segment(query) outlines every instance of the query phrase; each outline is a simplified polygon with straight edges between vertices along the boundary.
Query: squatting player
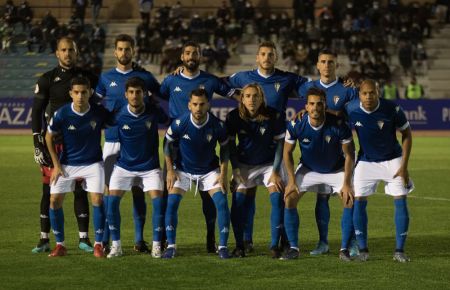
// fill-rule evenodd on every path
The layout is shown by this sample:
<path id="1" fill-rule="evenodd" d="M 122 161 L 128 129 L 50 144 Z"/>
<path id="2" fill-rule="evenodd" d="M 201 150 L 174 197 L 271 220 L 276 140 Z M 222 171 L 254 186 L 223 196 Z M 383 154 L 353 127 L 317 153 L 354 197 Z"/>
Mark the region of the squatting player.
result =
<path id="1" fill-rule="evenodd" d="M 285 119 L 284 115 L 266 106 L 263 90 L 258 84 L 248 84 L 241 90 L 239 106 L 228 114 L 226 124 L 230 142 L 230 158 L 233 168 L 233 178 L 237 181 L 236 192 L 232 199 L 231 217 L 236 243 L 236 248 L 233 252 L 234 257 L 245 257 L 243 230 L 246 220 L 245 205 L 247 188 L 253 188 L 259 185 L 264 185 L 268 190 L 272 209 L 270 217 L 271 227 L 271 242 L 270 247 L 273 258 L 280 258 L 280 251 L 278 244 L 281 236 L 283 212 L 283 192 L 284 188 L 280 173 L 285 132 Z M 236 134 L 239 142 L 236 148 Z"/>
<path id="2" fill-rule="evenodd" d="M 148 193 L 152 200 L 153 209 L 152 214 L 153 238 L 152 257 L 161 258 L 161 235 L 164 225 L 162 190 L 164 186 L 160 166 L 158 150 L 159 146 L 158 123 L 168 121 L 167 117 L 158 106 L 144 101 L 147 86 L 144 80 L 138 77 L 130 77 L 125 84 L 125 94 L 128 104 L 122 107 L 115 115 L 114 123 L 118 129 L 118 134 L 120 145 L 120 153 L 113 170 L 109 187 L 110 194 L 107 212 L 107 217 L 112 238 L 112 246 L 107 258 L 122 256 L 122 250 L 120 236 L 120 201 L 126 190 L 130 190 L 135 179 L 141 180 L 144 192 Z"/>
<path id="3" fill-rule="evenodd" d="M 353 230 L 352 219 L 352 208 L 354 195 L 351 181 L 353 171 L 355 150 L 351 130 L 344 121 L 331 114 L 326 113 L 326 100 L 325 91 L 312 87 L 307 92 L 306 114 L 301 121 L 295 120 L 289 123 L 287 130 L 284 151 L 284 161 L 288 175 L 288 183 L 285 190 L 285 200 L 286 204 L 284 220 L 286 232 L 290 243 L 290 249 L 281 259 L 296 259 L 299 255 L 298 240 L 299 218 L 297 210 L 297 204 L 306 191 L 317 191 L 317 187 L 331 188 L 332 192 L 340 193 L 343 200 L 344 208 L 342 218 L 342 240 L 340 258 L 346 261 L 350 261 L 348 248 Z M 297 139 L 299 143 L 301 157 L 299 165 L 294 173 L 293 153 Z"/>
<path id="4" fill-rule="evenodd" d="M 178 219 L 178 208 L 183 195 L 195 182 L 196 190 L 207 191 L 211 197 L 217 210 L 219 231 L 219 238 L 218 253 L 220 258 L 225 259 L 230 258 L 227 246 L 227 242 L 229 234 L 230 216 L 227 199 L 227 170 L 229 158 L 228 138 L 224 123 L 208 112 L 209 106 L 207 91 L 203 89 L 198 89 L 191 92 L 188 106 L 191 113 L 184 114 L 173 121 L 166 134 L 167 141 L 164 148 L 167 170 L 167 186 L 169 193 L 165 221 L 168 246 L 162 257 L 167 258 L 175 258 L 176 248 L 176 231 Z M 174 152 L 173 143 L 179 142 L 178 155 L 174 162 L 173 156 Z M 215 150 L 217 143 L 220 143 L 220 164 Z"/>
<path id="5" fill-rule="evenodd" d="M 399 262 L 406 262 L 410 260 L 404 253 L 404 245 L 408 234 L 409 216 L 407 205 L 407 194 L 413 190 L 413 184 L 409 177 L 408 165 L 412 144 L 412 136 L 410 126 L 402 109 L 392 101 L 379 98 L 379 87 L 375 81 L 370 79 L 362 82 L 359 91 L 359 100 L 354 100 L 346 105 L 346 111 L 350 122 L 357 132 L 360 148 L 358 155 L 358 162 L 355 169 L 354 178 L 355 201 L 354 208 L 354 221 L 355 231 L 360 251 L 359 260 L 366 261 L 369 257 L 367 239 L 368 233 L 367 198 L 375 192 L 380 181 L 385 183 L 385 193 L 393 197 L 395 209 L 394 215 L 396 230 L 396 246 L 393 259 Z M 396 133 L 397 129 L 401 134 L 402 138 L 401 147 L 397 140 Z"/>
<path id="6" fill-rule="evenodd" d="M 68 253 L 65 246 L 63 202 L 66 193 L 74 189 L 77 178 L 83 178 L 83 188 L 90 193 L 93 210 L 93 215 L 95 235 L 94 256 L 98 258 L 104 257 L 102 244 L 103 230 L 105 220 L 102 199 L 104 188 L 104 174 L 101 147 L 101 131 L 108 119 L 108 113 L 103 107 L 88 103 L 92 93 L 89 80 L 83 77 L 76 77 L 71 80 L 70 95 L 73 101 L 57 110 L 50 121 L 46 135 L 46 142 L 54 166 L 50 180 L 51 185 L 50 192 L 50 221 L 56 241 L 56 246 L 49 256 L 51 257 L 64 256 Z M 64 149 L 58 157 L 53 139 L 57 136 L 61 138 Z"/>
<path id="7" fill-rule="evenodd" d="M 189 113 L 188 109 L 188 105 L 190 98 L 190 94 L 193 90 L 200 89 L 205 89 L 208 100 L 212 99 L 214 92 L 222 96 L 232 97 L 234 92 L 227 84 L 215 76 L 199 69 L 201 55 L 200 52 L 200 47 L 196 42 L 187 41 L 182 48 L 181 60 L 183 63 L 183 69 L 179 74 L 173 75 L 168 75 L 163 81 L 161 85 L 161 97 L 169 100 L 169 116 L 171 120 L 178 118 L 184 114 Z M 202 205 L 206 223 L 207 231 L 207 251 L 211 253 L 216 253 L 215 238 L 215 233 L 216 211 L 214 203 L 207 191 L 200 190 L 200 195 L 202 199 Z M 174 149 L 178 146 L 174 143 Z"/>
<path id="8" fill-rule="evenodd" d="M 78 53 L 76 43 L 71 39 L 63 36 L 57 43 L 56 57 L 58 60 L 58 66 L 42 75 L 38 80 L 35 90 L 35 95 L 32 112 L 32 128 L 35 151 L 35 161 L 41 165 L 41 170 L 43 174 L 42 197 L 40 207 L 40 225 L 41 229 L 40 240 L 36 247 L 31 251 L 34 253 L 46 252 L 50 250 L 49 240 L 50 224 L 49 216 L 50 196 L 50 188 L 49 183 L 52 165 L 51 160 L 44 141 L 45 136 L 46 124 L 45 112 L 47 108 L 47 114 L 50 118 L 55 111 L 65 104 L 70 103 L 72 100 L 69 94 L 70 86 L 70 82 L 73 77 L 84 76 L 88 78 L 93 86 L 96 84 L 98 78 L 89 71 L 77 68 L 75 66 Z M 81 187 L 78 181 L 74 191 L 74 210 L 78 224 L 79 234 L 79 248 L 92 253 L 93 249 L 88 237 L 89 221 L 89 205 L 86 192 Z"/>

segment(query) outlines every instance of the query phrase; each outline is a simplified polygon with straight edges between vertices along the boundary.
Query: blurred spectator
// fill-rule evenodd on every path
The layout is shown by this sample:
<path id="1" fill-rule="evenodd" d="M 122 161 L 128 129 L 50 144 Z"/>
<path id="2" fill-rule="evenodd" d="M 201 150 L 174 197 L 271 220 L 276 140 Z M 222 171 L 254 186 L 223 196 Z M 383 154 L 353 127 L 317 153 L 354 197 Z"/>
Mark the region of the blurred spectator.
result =
<path id="1" fill-rule="evenodd" d="M 225 68 L 227 64 L 228 58 L 229 60 L 230 55 L 227 48 L 225 44 L 222 44 L 216 48 L 216 60 L 218 71 L 223 74 L 225 72 Z"/>
<path id="2" fill-rule="evenodd" d="M 401 42 L 399 46 L 400 46 L 398 53 L 398 57 L 404 73 L 406 76 L 411 71 L 413 62 L 413 56 L 412 45 L 408 42 Z"/>
<path id="3" fill-rule="evenodd" d="M 72 4 L 74 8 L 74 14 L 75 18 L 79 19 L 80 22 L 82 26 L 84 26 L 85 14 L 86 9 L 87 5 L 87 0 L 72 0 Z"/>
<path id="4" fill-rule="evenodd" d="M 139 9 L 141 17 L 142 22 L 146 24 L 148 27 L 150 19 L 150 14 L 153 4 L 153 0 L 139 0 Z"/>
<path id="5" fill-rule="evenodd" d="M 383 98 L 390 100 L 395 100 L 400 98 L 398 89 L 396 84 L 389 79 L 387 79 L 385 83 L 382 87 L 382 94 Z"/>
<path id="6" fill-rule="evenodd" d="M 106 35 L 105 30 L 97 23 L 96 23 L 91 33 L 91 41 L 92 49 L 93 51 L 103 53 L 105 49 Z"/>
<path id="7" fill-rule="evenodd" d="M 315 22 L 314 14 L 315 8 L 315 0 L 293 0 L 294 18 L 296 22 L 299 20 L 306 24 L 309 22 L 313 26 Z"/>
<path id="8" fill-rule="evenodd" d="M 31 29 L 30 30 L 29 35 L 27 41 L 28 52 L 34 52 L 34 48 L 33 48 L 35 45 L 38 46 L 38 52 L 41 53 L 45 50 L 43 31 L 39 22 L 35 22 Z"/>
<path id="9" fill-rule="evenodd" d="M 102 71 L 102 69 L 103 63 L 101 58 L 96 51 L 91 51 L 90 56 L 88 62 L 88 68 L 96 75 L 100 75 Z"/>
<path id="10" fill-rule="evenodd" d="M 177 1 L 172 7 L 169 14 L 169 18 L 172 19 L 178 19 L 182 18 L 183 14 L 182 5 L 181 6 L 181 1 Z"/>
<path id="11" fill-rule="evenodd" d="M 219 18 L 226 22 L 231 18 L 231 11 L 229 7 L 228 8 L 227 3 L 225 0 L 221 2 L 223 3 L 222 4 L 218 9 L 216 13 L 217 18 Z"/>
<path id="12" fill-rule="evenodd" d="M 411 78 L 410 82 L 406 88 L 405 89 L 405 98 L 408 99 L 420 99 L 424 97 L 424 91 L 423 86 L 418 83 L 416 77 L 413 75 Z"/>
<path id="13" fill-rule="evenodd" d="M 297 49 L 295 56 L 295 58 L 296 72 L 301 75 L 305 75 L 310 73 L 310 69 L 311 65 L 309 62 L 310 58 L 309 56 L 309 52 L 306 46 L 302 44 L 298 44 Z"/>
<path id="14" fill-rule="evenodd" d="M 443 24 L 445 24 L 447 21 L 449 5 L 450 5 L 450 1 L 448 0 L 436 0 L 435 5 L 435 15 L 438 22 L 438 23 Z"/>
<path id="15" fill-rule="evenodd" d="M 414 69 L 416 74 L 421 75 L 425 74 L 427 72 L 428 68 L 428 64 L 427 60 L 428 58 L 427 53 L 424 47 L 420 42 L 416 47 L 414 47 L 413 51 Z"/>
<path id="16" fill-rule="evenodd" d="M 100 11 L 102 7 L 102 0 L 91 0 L 92 10 L 92 20 L 94 25 L 97 24 L 98 16 L 99 18 Z"/>
<path id="17" fill-rule="evenodd" d="M 6 21 L 5 21 L 1 24 L 0 31 L 1 41 L 1 45 L 2 53 L 7 54 L 9 53 L 11 49 L 11 45 L 13 38 L 14 28 L 12 24 Z"/>
<path id="18" fill-rule="evenodd" d="M 202 53 L 202 60 L 205 65 L 205 71 L 210 72 L 213 65 L 214 65 L 216 54 L 215 50 L 208 44 L 203 48 Z"/>
<path id="19" fill-rule="evenodd" d="M 23 1 L 20 5 L 18 9 L 18 16 L 22 24 L 22 31 L 27 31 L 31 28 L 31 24 L 33 17 L 33 10 L 32 12 L 30 5 L 29 7 L 28 1 Z"/>
<path id="20" fill-rule="evenodd" d="M 4 8 L 4 16 L 6 20 L 12 24 L 16 23 L 18 21 L 17 12 L 17 8 L 14 4 L 12 0 L 7 0 L 5 5 Z"/>
<path id="21" fill-rule="evenodd" d="M 51 10 L 47 11 L 44 17 L 42 18 L 41 23 L 42 29 L 50 32 L 53 29 L 58 26 L 58 22 L 56 18 L 52 15 Z"/>

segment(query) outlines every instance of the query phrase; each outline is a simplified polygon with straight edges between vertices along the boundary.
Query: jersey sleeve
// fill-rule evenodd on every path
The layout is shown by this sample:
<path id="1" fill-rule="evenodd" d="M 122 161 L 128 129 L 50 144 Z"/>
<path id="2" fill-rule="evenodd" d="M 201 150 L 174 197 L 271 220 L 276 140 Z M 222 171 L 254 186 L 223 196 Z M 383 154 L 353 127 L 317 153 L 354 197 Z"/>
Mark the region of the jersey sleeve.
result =
<path id="1" fill-rule="evenodd" d="M 288 122 L 286 131 L 285 136 L 285 142 L 292 144 L 295 144 L 297 139 L 296 128 L 298 123 L 296 121 L 292 120 L 293 121 Z"/>
<path id="2" fill-rule="evenodd" d="M 241 88 L 243 87 L 241 81 L 241 73 L 236 73 L 225 79 L 230 87 L 235 88 Z"/>
<path id="3" fill-rule="evenodd" d="M 158 105 L 155 107 L 156 109 L 158 122 L 160 124 L 166 124 L 168 123 L 170 118 L 169 117 L 168 115 L 161 106 Z"/>
<path id="4" fill-rule="evenodd" d="M 236 125 L 235 115 L 236 116 L 233 112 L 233 111 L 228 114 L 226 119 L 225 126 L 227 130 L 227 133 L 231 141 L 236 139 L 237 130 Z"/>
<path id="5" fill-rule="evenodd" d="M 97 84 L 95 91 L 96 95 L 101 99 L 103 99 L 105 97 L 106 93 L 106 89 L 104 85 L 105 82 L 103 74 L 100 78 L 99 82 Z"/>
<path id="6" fill-rule="evenodd" d="M 306 96 L 306 89 L 302 95 L 302 88 L 309 80 L 309 79 L 299 75 L 296 75 L 295 86 L 295 91 L 298 95 L 299 98 L 305 98 Z"/>
<path id="7" fill-rule="evenodd" d="M 300 87 L 298 87 L 297 93 L 299 98 L 302 99 L 306 99 L 307 89 L 308 91 L 309 85 L 308 87 L 307 83 L 302 84 Z"/>
<path id="8" fill-rule="evenodd" d="M 396 128 L 400 131 L 402 131 L 408 128 L 410 125 L 402 108 L 398 105 L 395 107 L 395 111 L 394 120 Z"/>
<path id="9" fill-rule="evenodd" d="M 279 113 L 276 113 L 274 121 L 274 128 L 273 126 L 274 134 L 274 138 L 275 140 L 279 140 L 285 138 L 286 134 L 286 122 L 284 119 L 284 115 Z"/>
<path id="10" fill-rule="evenodd" d="M 168 102 L 170 95 L 170 83 L 169 78 L 165 78 L 162 83 L 160 87 L 159 95 L 161 99 L 167 100 Z"/>
<path id="11" fill-rule="evenodd" d="M 177 119 L 173 120 L 170 126 L 169 126 L 165 136 L 169 141 L 174 141 L 179 140 L 180 136 L 180 119 Z"/>
<path id="12" fill-rule="evenodd" d="M 160 97 L 160 88 L 161 86 L 154 76 L 150 73 L 149 73 L 146 83 L 149 95 L 156 97 Z"/>
<path id="13" fill-rule="evenodd" d="M 339 119 L 341 120 L 338 120 L 339 124 L 339 139 L 341 144 L 346 144 L 351 142 L 353 137 L 352 136 L 352 132 L 350 128 L 347 123 L 343 120 Z"/>
<path id="14" fill-rule="evenodd" d="M 224 97 L 231 98 L 233 95 L 235 91 L 235 90 L 230 87 L 225 81 L 221 79 L 216 77 L 215 80 L 215 93 L 216 93 Z"/>
<path id="15" fill-rule="evenodd" d="M 218 137 L 218 141 L 221 146 L 225 145 L 228 143 L 229 139 L 227 132 L 227 129 L 224 122 L 223 121 L 219 121 L 219 124 L 217 130 Z"/>
<path id="16" fill-rule="evenodd" d="M 49 93 L 50 85 L 49 78 L 44 75 L 38 79 L 38 80 L 36 84 L 34 94 L 35 92 L 35 98 L 42 99 L 48 101 L 50 97 Z"/>
<path id="17" fill-rule="evenodd" d="M 61 115 L 59 111 L 56 111 L 53 116 L 50 120 L 49 124 L 47 129 L 49 133 L 54 134 L 56 134 L 60 132 L 61 130 L 61 126 L 62 120 L 60 116 Z"/>

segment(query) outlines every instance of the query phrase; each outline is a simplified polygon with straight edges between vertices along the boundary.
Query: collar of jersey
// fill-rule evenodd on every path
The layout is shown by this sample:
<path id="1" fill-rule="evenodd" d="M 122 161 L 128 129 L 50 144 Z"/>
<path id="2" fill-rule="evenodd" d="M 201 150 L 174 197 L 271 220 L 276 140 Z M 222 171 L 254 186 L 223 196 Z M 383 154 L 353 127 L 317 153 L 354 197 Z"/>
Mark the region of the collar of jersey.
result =
<path id="1" fill-rule="evenodd" d="M 325 116 L 323 123 L 318 127 L 314 127 L 310 122 L 310 118 L 308 114 L 308 123 L 313 130 L 317 131 L 321 130 L 325 123 L 325 118 L 326 118 Z"/>
<path id="2" fill-rule="evenodd" d="M 128 103 L 127 108 L 128 112 L 133 116 L 135 117 L 139 117 L 145 110 L 145 103 L 144 105 L 144 109 L 140 114 L 136 114 L 131 111 Z"/>
<path id="3" fill-rule="evenodd" d="M 201 72 L 200 73 L 200 69 L 197 74 L 193 76 L 188 76 L 186 75 L 182 72 L 180 72 L 180 76 L 181 76 L 188 79 L 194 79 L 199 76 Z"/>
<path id="4" fill-rule="evenodd" d="M 338 82 L 338 78 L 336 78 L 336 80 L 328 84 L 323 83 L 320 79 L 319 82 L 322 87 L 323 85 L 323 87 L 328 89 L 328 88 L 333 86 L 334 85 Z"/>
<path id="5" fill-rule="evenodd" d="M 361 101 L 360 104 L 360 109 L 364 112 L 368 114 L 370 114 L 376 111 L 377 111 L 380 106 L 380 100 L 378 100 L 378 104 L 374 110 L 370 111 L 367 110 L 363 108 Z"/>
<path id="6" fill-rule="evenodd" d="M 88 104 L 88 108 L 85 112 L 81 113 L 78 112 L 74 109 L 73 104 L 72 102 L 71 104 L 71 110 L 76 114 L 80 116 L 83 116 L 90 111 L 91 106 L 89 105 Z"/>
<path id="7" fill-rule="evenodd" d="M 193 125 L 197 128 L 199 129 L 206 125 L 208 123 L 209 119 L 209 112 L 207 112 L 207 117 L 204 123 L 200 125 L 197 125 L 194 121 L 192 116 L 192 112 L 190 115 L 190 120 Z"/>
<path id="8" fill-rule="evenodd" d="M 115 70 L 119 73 L 123 74 L 127 74 L 131 72 L 132 71 L 134 70 L 132 68 L 126 71 L 123 71 L 116 67 Z"/>
<path id="9" fill-rule="evenodd" d="M 275 71 L 275 68 L 272 74 L 268 75 L 267 76 L 262 74 L 259 70 L 259 68 L 256 70 L 258 75 L 266 79 L 267 79 L 273 75 L 274 75 Z"/>

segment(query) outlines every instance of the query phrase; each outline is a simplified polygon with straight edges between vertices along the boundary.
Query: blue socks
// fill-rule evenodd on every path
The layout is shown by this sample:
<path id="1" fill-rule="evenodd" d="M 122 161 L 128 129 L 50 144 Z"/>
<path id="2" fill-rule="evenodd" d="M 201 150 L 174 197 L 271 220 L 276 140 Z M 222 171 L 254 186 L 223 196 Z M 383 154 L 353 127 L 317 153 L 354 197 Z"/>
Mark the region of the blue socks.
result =
<path id="1" fill-rule="evenodd" d="M 152 199 L 152 205 L 153 209 L 152 214 L 153 239 L 153 241 L 160 242 L 161 242 L 163 227 L 164 229 L 164 218 L 163 211 L 164 199 L 161 197 L 157 197 Z"/>
<path id="2" fill-rule="evenodd" d="M 352 237 L 354 232 L 353 219 L 353 207 L 351 208 L 346 208 L 344 207 L 341 220 L 341 238 L 342 236 L 341 245 L 341 249 L 348 249 L 349 247 L 350 241 Z"/>
<path id="3" fill-rule="evenodd" d="M 246 195 L 245 206 L 244 204 L 245 209 L 244 232 L 244 240 L 247 241 L 252 241 L 253 230 L 255 211 L 256 213 L 256 201 L 255 203 L 256 195 L 254 194 L 250 195 Z"/>
<path id="4" fill-rule="evenodd" d="M 245 193 L 238 192 L 234 192 L 232 197 L 231 218 L 232 225 L 235 238 L 236 242 L 236 247 L 243 249 L 244 247 L 244 226 L 246 214 L 245 209 L 245 205 L 244 205 L 246 197 Z"/>
<path id="5" fill-rule="evenodd" d="M 396 251 L 403 251 L 408 232 L 409 220 L 409 215 L 407 205 L 406 198 L 402 199 L 394 199 L 395 211 L 394 220 L 395 218 L 396 232 Z"/>
<path id="6" fill-rule="evenodd" d="M 107 218 L 109 225 L 109 230 L 111 234 L 111 240 L 116 241 L 120 240 L 120 225 L 121 221 L 120 208 L 121 197 L 117 196 L 109 196 L 108 201 L 108 205 Z"/>
<path id="7" fill-rule="evenodd" d="M 106 216 L 105 223 L 103 237 L 102 241 L 103 241 L 104 244 L 108 244 L 110 239 L 110 234 L 108 220 L 108 216 L 109 198 L 111 196 L 107 195 L 104 195 L 103 198 L 104 212 L 105 218 Z"/>
<path id="8" fill-rule="evenodd" d="M 366 208 L 367 206 L 367 200 L 355 200 L 354 205 L 354 210 L 353 221 L 355 229 L 355 232 L 358 243 L 359 249 L 366 249 L 368 248 L 367 241 L 367 236 L 368 220 Z"/>
<path id="9" fill-rule="evenodd" d="M 273 192 L 270 194 L 271 210 L 270 222 L 271 226 L 271 247 L 279 246 L 278 245 L 278 243 L 280 239 L 283 225 L 283 201 L 281 193 L 277 192 Z"/>
<path id="10" fill-rule="evenodd" d="M 286 232 L 290 245 L 290 247 L 294 248 L 298 248 L 298 234 L 300 220 L 299 222 L 299 216 L 296 208 L 288 209 L 290 208 L 285 208 L 284 213 L 284 223 Z"/>
<path id="11" fill-rule="evenodd" d="M 315 209 L 315 214 L 316 222 L 319 233 L 319 237 L 320 241 L 326 244 L 328 244 L 328 226 L 330 219 L 330 212 L 328 200 L 329 200 L 329 195 L 324 196 L 324 195 L 317 194 L 316 204 Z"/>
<path id="12" fill-rule="evenodd" d="M 228 239 L 229 234 L 230 218 L 230 214 L 228 206 L 227 196 L 220 191 L 214 193 L 212 197 L 217 210 L 218 219 L 219 235 L 219 247 L 226 247 Z"/>
<path id="13" fill-rule="evenodd" d="M 95 242 L 97 242 L 101 243 L 103 239 L 104 227 L 105 221 L 105 217 L 104 213 L 103 204 L 99 205 L 101 206 L 93 206 L 93 218 L 94 224 L 95 238 Z"/>
<path id="14" fill-rule="evenodd" d="M 49 210 L 49 214 L 51 226 L 52 227 L 56 242 L 60 243 L 64 242 L 65 239 L 64 234 L 64 217 L 63 208 L 55 209 L 50 208 Z"/>
<path id="15" fill-rule="evenodd" d="M 133 199 L 133 213 L 135 229 L 135 242 L 143 241 L 144 240 L 143 236 L 143 232 L 145 223 L 146 215 L 146 209 L 145 194 L 140 187 L 134 186 L 132 187 Z"/>
<path id="16" fill-rule="evenodd" d="M 168 244 L 172 245 L 176 244 L 176 229 L 178 221 L 178 210 L 182 197 L 182 195 L 178 194 L 169 194 L 168 197 L 166 212 L 165 217 L 165 226 Z"/>

